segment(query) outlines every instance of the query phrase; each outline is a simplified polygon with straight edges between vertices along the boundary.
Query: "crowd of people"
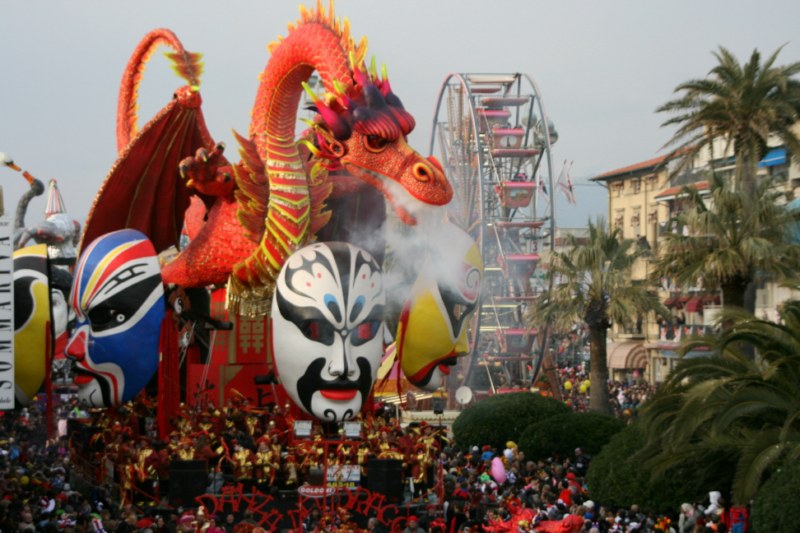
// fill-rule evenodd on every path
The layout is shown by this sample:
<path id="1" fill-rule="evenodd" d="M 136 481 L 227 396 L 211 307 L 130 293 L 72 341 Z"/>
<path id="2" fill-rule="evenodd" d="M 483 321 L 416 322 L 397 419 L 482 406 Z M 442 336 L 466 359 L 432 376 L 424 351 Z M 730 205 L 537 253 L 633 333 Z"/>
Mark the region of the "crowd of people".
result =
<path id="1" fill-rule="evenodd" d="M 225 484 L 244 483 L 263 492 L 292 491 L 305 483 L 321 463 L 359 465 L 362 483 L 368 476 L 368 459 L 396 459 L 403 464 L 403 495 L 397 503 L 401 520 L 390 523 L 375 516 L 358 517 L 343 511 L 309 511 L 303 518 L 304 531 L 371 531 L 388 533 L 392 529 L 406 532 L 541 531 L 621 532 L 672 531 L 726 532 L 732 520 L 719 493 L 712 493 L 707 502 L 680 502 L 660 514 L 643 512 L 635 505 L 625 509 L 611 508 L 593 500 L 585 478 L 591 459 L 578 448 L 569 456 L 530 461 L 512 441 L 500 450 L 477 443 L 455 443 L 443 427 L 421 423 L 403 427 L 386 412 L 363 417 L 361 439 L 318 433 L 298 441 L 291 438 L 291 412 L 285 405 L 259 412 L 241 401 L 219 408 L 208 406 L 186 408 L 168 439 L 160 442 L 154 435 L 146 401 L 130 408 L 90 415 L 71 405 L 61 418 L 95 416 L 80 423 L 89 433 L 71 426 L 69 434 L 47 439 L 43 412 L 37 403 L 22 410 L 4 412 L 0 420 L 0 531 L 92 532 L 164 532 L 249 533 L 263 526 L 247 507 L 215 515 L 200 506 L 179 506 L 169 502 L 168 464 L 174 460 L 199 459 L 209 464 L 209 492 L 219 492 Z M 653 390 L 646 385 L 610 382 L 610 394 L 622 418 L 634 416 L 637 407 Z M 581 390 L 586 378 L 577 367 L 562 369 L 565 399 L 578 409 L 589 392 Z M 104 482 L 113 478 L 115 490 Z"/>
<path id="2" fill-rule="evenodd" d="M 648 382 L 641 380 L 630 379 L 625 381 L 616 380 L 609 382 L 609 399 L 614 415 L 619 418 L 626 420 L 631 420 L 636 417 L 640 405 L 655 393 L 656 387 Z M 588 374 L 582 365 L 562 366 L 558 371 L 563 401 L 577 412 L 587 412 L 589 405 L 590 382 Z"/>

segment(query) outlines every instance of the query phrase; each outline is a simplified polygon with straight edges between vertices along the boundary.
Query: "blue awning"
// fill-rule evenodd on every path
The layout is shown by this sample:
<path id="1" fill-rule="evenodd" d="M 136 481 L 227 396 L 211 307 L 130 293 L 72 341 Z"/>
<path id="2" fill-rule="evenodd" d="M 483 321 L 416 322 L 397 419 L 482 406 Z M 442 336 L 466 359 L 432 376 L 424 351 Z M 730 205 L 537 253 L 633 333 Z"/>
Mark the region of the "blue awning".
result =
<path id="1" fill-rule="evenodd" d="M 691 359 L 705 357 L 709 357 L 713 355 L 711 351 L 705 350 L 693 350 L 684 354 L 683 357 L 685 359 Z M 677 351 L 664 349 L 660 349 L 660 354 L 662 357 L 669 358 L 678 358 L 680 357 Z"/>
<path id="2" fill-rule="evenodd" d="M 758 163 L 758 167 L 767 167 L 781 165 L 787 163 L 787 153 L 786 148 L 782 147 L 778 148 L 771 148 L 764 158 Z"/>

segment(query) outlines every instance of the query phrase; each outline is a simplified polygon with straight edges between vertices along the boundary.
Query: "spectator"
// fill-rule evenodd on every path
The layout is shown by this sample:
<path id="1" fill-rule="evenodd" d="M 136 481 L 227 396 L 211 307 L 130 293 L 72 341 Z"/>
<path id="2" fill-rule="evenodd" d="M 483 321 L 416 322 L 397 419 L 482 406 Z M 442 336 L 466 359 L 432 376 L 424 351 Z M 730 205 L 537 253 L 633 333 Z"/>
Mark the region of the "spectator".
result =
<path id="1" fill-rule="evenodd" d="M 413 515 L 408 517 L 407 521 L 407 525 L 403 532 L 404 533 L 425 533 L 425 530 L 420 527 L 419 528 L 418 519 L 416 516 Z"/>

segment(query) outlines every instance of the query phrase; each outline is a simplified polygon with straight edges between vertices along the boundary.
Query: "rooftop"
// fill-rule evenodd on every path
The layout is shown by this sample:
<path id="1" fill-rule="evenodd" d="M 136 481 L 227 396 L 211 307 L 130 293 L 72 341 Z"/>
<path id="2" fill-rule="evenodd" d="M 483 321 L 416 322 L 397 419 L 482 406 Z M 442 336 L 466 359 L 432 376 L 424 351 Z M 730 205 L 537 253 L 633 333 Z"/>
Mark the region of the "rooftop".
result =
<path id="1" fill-rule="evenodd" d="M 600 181 L 640 171 L 651 169 L 666 162 L 670 157 L 671 154 L 654 158 L 641 162 L 607 172 L 590 179 L 593 181 Z"/>
<path id="2" fill-rule="evenodd" d="M 692 183 L 685 185 L 677 186 L 666 189 L 656 195 L 655 199 L 664 200 L 676 196 L 682 191 L 684 187 L 695 190 L 700 191 L 704 191 L 709 189 L 709 181 L 700 181 L 698 182 Z"/>

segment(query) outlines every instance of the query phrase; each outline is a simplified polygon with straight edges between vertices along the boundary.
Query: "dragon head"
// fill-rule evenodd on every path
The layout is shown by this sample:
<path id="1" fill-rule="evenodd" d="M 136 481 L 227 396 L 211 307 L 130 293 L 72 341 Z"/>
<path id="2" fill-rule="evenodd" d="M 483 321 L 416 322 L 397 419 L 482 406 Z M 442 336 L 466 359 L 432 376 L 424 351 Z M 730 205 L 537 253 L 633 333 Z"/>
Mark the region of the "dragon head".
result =
<path id="1" fill-rule="evenodd" d="M 447 204 L 453 196 L 453 190 L 439 163 L 434 157 L 424 158 L 407 143 L 406 139 L 415 126 L 414 118 L 405 110 L 399 98 L 393 92 L 384 70 L 382 78 L 377 75 L 373 63 L 369 71 L 362 66 L 353 70 L 354 85 L 349 89 L 339 82 L 333 82 L 334 91 L 319 97 L 305 86 L 314 103 L 318 115 L 313 125 L 316 137 L 312 150 L 329 171 L 343 170 L 382 192 L 401 220 L 407 224 L 416 224 L 417 211 L 426 204 L 438 206 Z"/>

